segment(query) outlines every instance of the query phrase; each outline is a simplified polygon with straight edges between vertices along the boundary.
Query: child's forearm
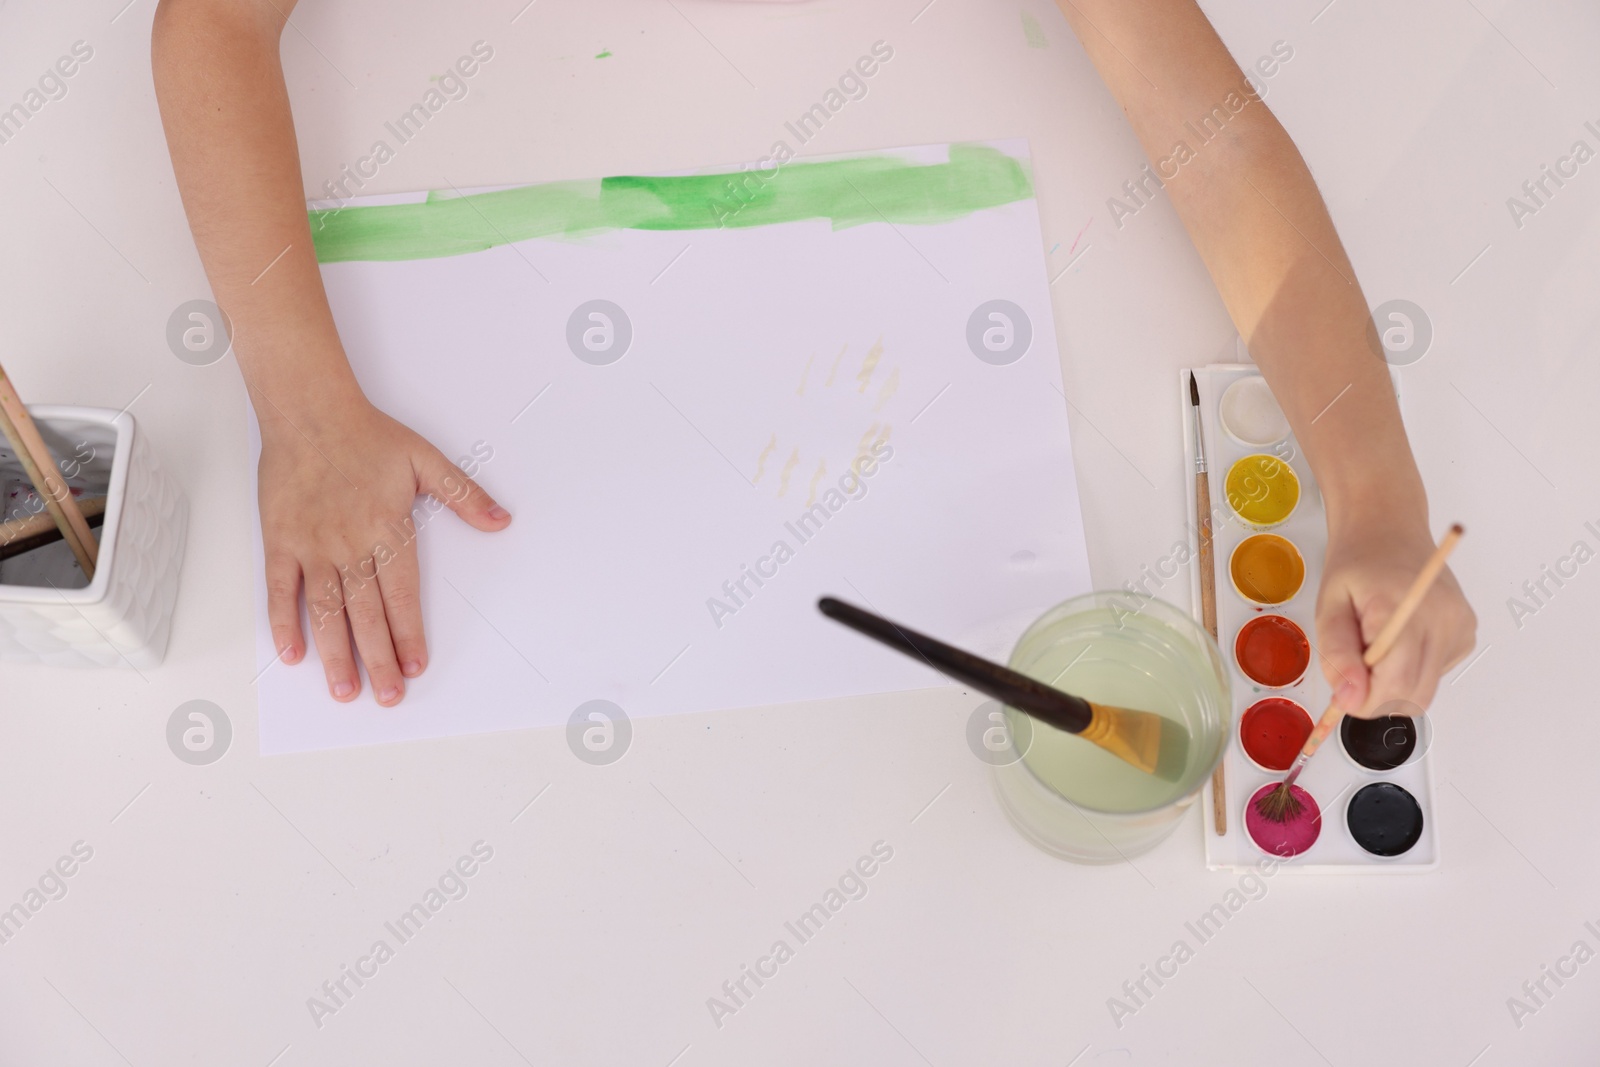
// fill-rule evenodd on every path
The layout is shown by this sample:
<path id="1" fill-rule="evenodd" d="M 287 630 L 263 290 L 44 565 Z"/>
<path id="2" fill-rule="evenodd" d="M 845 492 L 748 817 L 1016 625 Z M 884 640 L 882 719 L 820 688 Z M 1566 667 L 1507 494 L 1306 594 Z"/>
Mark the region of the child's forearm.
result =
<path id="1" fill-rule="evenodd" d="M 336 418 L 340 407 L 360 393 L 343 352 L 326 299 L 310 235 L 291 113 L 277 47 L 292 0 L 162 0 L 155 22 L 152 49 L 155 86 L 177 180 L 191 228 L 215 297 L 233 325 L 233 346 L 265 433 L 281 428 L 286 419 L 303 432 Z"/>
<path id="2" fill-rule="evenodd" d="M 1193 0 L 1057 0 L 1122 107 L 1152 161 L 1171 160 L 1159 171 L 1167 193 L 1203 259 L 1236 325 L 1279 400 L 1326 496 L 1331 523 L 1385 512 L 1392 520 L 1426 522 L 1426 500 L 1363 295 L 1316 185 L 1297 148 L 1263 102 L 1254 98 L 1240 70 Z M 1212 117 L 1202 143 L 1194 131 L 1218 108 L 1224 121 Z M 1181 141 L 1189 152 L 1174 153 Z"/>

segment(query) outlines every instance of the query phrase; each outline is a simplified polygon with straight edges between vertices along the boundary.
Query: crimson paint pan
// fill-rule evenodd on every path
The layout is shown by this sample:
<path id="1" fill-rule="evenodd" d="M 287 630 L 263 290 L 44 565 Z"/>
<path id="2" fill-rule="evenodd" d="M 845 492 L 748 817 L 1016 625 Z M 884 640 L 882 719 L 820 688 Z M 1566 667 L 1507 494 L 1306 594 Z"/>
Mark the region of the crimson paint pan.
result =
<path id="1" fill-rule="evenodd" d="M 1379 857 L 1397 857 L 1409 851 L 1421 838 L 1424 827 L 1424 817 L 1421 806 L 1413 794 L 1393 782 L 1380 781 L 1369 784 L 1354 792 L 1346 807 L 1346 824 L 1352 838 L 1364 851 Z"/>

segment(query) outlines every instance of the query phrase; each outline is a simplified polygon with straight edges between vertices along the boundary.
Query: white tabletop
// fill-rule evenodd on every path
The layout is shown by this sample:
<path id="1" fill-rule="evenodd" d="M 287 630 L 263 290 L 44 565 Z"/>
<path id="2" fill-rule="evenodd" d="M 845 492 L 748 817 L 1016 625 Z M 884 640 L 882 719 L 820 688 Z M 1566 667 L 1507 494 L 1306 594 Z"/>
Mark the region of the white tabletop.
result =
<path id="1" fill-rule="evenodd" d="M 0 684 L 0 907 L 9 906 L 81 840 L 94 854 L 0 951 L 0 1064 L 883 1063 L 1567 1064 L 1594 1061 L 1600 962 L 1529 1000 L 1522 987 L 1582 942 L 1600 950 L 1600 858 L 1585 820 L 1600 802 L 1593 695 L 1572 666 L 1594 660 L 1600 562 L 1589 562 L 1518 626 L 1505 600 L 1581 541 L 1600 549 L 1595 293 L 1600 292 L 1600 162 L 1587 164 L 1518 228 L 1505 201 L 1580 138 L 1600 148 L 1600 18 L 1575 0 L 1525 8 L 1496 0 L 1422 5 L 1216 0 L 1206 7 L 1241 62 L 1292 46 L 1267 95 L 1315 171 L 1372 303 L 1407 297 L 1432 317 L 1433 349 L 1403 374 L 1407 414 L 1436 517 L 1470 529 L 1454 564 L 1480 615 L 1480 656 L 1451 676 L 1434 706 L 1442 868 L 1422 877 L 1277 877 L 1118 1028 L 1107 1005 L 1239 879 L 1204 870 L 1198 809 L 1161 848 L 1129 865 L 1081 868 L 1040 853 L 1007 825 L 962 731 L 975 699 L 956 690 L 638 722 L 628 756 L 607 768 L 578 762 L 557 729 L 263 759 L 256 754 L 244 396 L 232 358 L 201 369 L 174 359 L 163 338 L 170 311 L 209 290 L 189 238 L 158 121 L 148 63 L 152 0 L 0 4 L 0 107 L 10 104 L 79 39 L 94 56 L 0 151 L 0 351 L 30 400 L 131 408 L 195 506 L 171 649 L 162 667 L 139 674 L 5 667 Z M 1114 588 L 1184 535 L 1175 369 L 1233 356 L 1234 330 L 1169 205 L 1158 201 L 1115 227 L 1105 203 L 1144 163 L 1132 134 L 1048 0 L 752 4 L 501 0 L 399 5 L 307 1 L 283 43 L 311 196 L 478 39 L 496 51 L 470 88 L 368 184 L 368 193 L 670 170 L 757 158 L 877 40 L 895 56 L 807 148 L 814 152 L 1025 135 L 1032 145 L 1053 286 L 1094 577 Z M 868 887 L 718 1028 L 705 1005 L 877 841 L 894 849 Z M 306 1001 L 366 953 L 391 922 L 480 840 L 494 850 L 453 900 L 317 1026 Z M 225 708 L 237 737 L 219 763 L 190 767 L 167 750 L 164 725 L 176 705 L 200 697 Z M 1509 996 L 1539 1008 L 1514 1020 Z"/>

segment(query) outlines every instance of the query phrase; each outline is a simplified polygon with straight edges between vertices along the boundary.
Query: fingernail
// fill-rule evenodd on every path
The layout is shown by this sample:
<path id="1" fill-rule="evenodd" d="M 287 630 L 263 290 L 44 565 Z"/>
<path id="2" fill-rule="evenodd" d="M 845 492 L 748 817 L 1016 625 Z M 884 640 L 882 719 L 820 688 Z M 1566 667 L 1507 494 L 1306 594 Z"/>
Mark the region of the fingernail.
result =
<path id="1" fill-rule="evenodd" d="M 498 505 L 494 505 L 489 509 L 488 514 L 491 519 L 498 521 L 509 518 L 510 514 L 507 510 Z"/>
<path id="2" fill-rule="evenodd" d="M 414 677 L 420 673 L 422 669 L 421 663 L 416 660 L 408 660 L 403 665 L 402 670 L 404 675 L 408 677 Z"/>
<path id="3" fill-rule="evenodd" d="M 395 702 L 400 698 L 401 690 L 398 686 L 390 686 L 381 691 L 379 695 L 379 702 L 386 705 Z"/>
<path id="4" fill-rule="evenodd" d="M 342 699 L 349 696 L 354 693 L 355 689 L 354 684 L 348 681 L 341 681 L 335 685 L 333 692 L 336 697 Z"/>
<path id="5" fill-rule="evenodd" d="M 285 663 L 292 664 L 298 660 L 298 655 L 295 647 L 291 644 L 284 644 L 280 650 L 280 657 Z"/>

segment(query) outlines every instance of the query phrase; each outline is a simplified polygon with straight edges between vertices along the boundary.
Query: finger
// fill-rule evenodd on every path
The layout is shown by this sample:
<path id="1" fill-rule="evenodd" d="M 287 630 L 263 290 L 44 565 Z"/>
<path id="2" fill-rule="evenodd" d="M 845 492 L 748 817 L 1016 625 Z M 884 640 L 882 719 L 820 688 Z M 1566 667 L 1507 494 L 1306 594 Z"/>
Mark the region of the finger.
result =
<path id="1" fill-rule="evenodd" d="M 356 646 L 371 682 L 375 698 L 380 705 L 391 706 L 399 702 L 404 693 L 404 680 L 399 667 L 378 581 L 378 568 L 373 559 L 369 558 L 349 568 L 344 581 L 345 609 Z"/>
<path id="2" fill-rule="evenodd" d="M 1319 598 L 1315 620 L 1319 646 L 1317 650 L 1324 675 L 1332 691 L 1335 704 L 1346 714 L 1356 714 L 1366 702 L 1369 685 L 1369 673 L 1361 658 L 1365 647 L 1361 631 L 1361 623 L 1348 596 L 1342 591 Z"/>
<path id="3" fill-rule="evenodd" d="M 1388 654 L 1372 668 L 1367 698 L 1357 716 L 1367 718 L 1398 714 L 1416 714 L 1419 709 L 1414 696 L 1422 688 L 1426 633 L 1425 628 L 1415 627 L 1403 632 Z"/>
<path id="4" fill-rule="evenodd" d="M 488 532 L 500 530 L 509 524 L 511 517 L 489 494 L 435 449 L 419 465 L 417 471 L 419 488 L 442 502 L 474 528 Z"/>
<path id="5" fill-rule="evenodd" d="M 1450 584 L 1453 590 L 1453 596 L 1445 596 L 1449 608 L 1447 617 L 1449 621 L 1443 626 L 1449 638 L 1442 642 L 1440 651 L 1443 662 L 1441 674 L 1452 669 L 1466 658 L 1476 646 L 1477 615 L 1455 585 L 1453 577 Z"/>
<path id="6" fill-rule="evenodd" d="M 1417 712 L 1426 712 L 1437 693 L 1438 686 L 1446 667 L 1445 654 L 1441 651 L 1443 644 L 1431 633 L 1424 633 L 1417 683 L 1409 699 Z"/>
<path id="7" fill-rule="evenodd" d="M 359 676 L 351 649 L 343 595 L 338 571 L 326 562 L 318 564 L 301 564 L 306 578 L 306 595 L 312 623 L 312 636 L 322 662 L 330 693 L 337 701 L 346 702 L 354 699 L 360 688 Z"/>
<path id="8" fill-rule="evenodd" d="M 301 578 L 301 569 L 294 557 L 275 555 L 267 560 L 265 569 L 268 603 L 269 624 L 276 654 L 285 664 L 296 664 L 303 656 L 305 646 L 299 606 Z"/>
<path id="9" fill-rule="evenodd" d="M 420 576 L 414 540 L 405 544 L 379 568 L 378 579 L 385 614 L 402 675 L 407 678 L 414 678 L 427 668 L 427 653 L 420 604 Z"/>

